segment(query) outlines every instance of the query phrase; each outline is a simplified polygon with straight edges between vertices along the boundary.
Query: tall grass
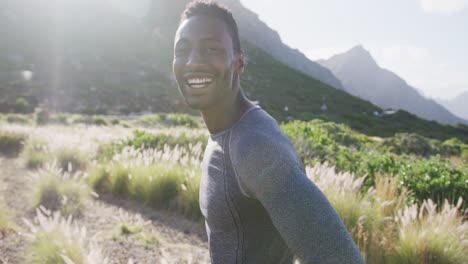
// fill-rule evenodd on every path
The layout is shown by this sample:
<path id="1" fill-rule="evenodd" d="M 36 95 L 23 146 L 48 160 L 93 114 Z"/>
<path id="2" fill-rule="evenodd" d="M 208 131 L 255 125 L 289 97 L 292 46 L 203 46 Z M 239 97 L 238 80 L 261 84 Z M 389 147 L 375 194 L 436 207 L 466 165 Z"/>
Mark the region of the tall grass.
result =
<path id="1" fill-rule="evenodd" d="M 407 190 L 399 188 L 397 178 L 380 175 L 376 176 L 376 185 L 363 194 L 360 190 L 365 177 L 355 178 L 351 173 L 335 173 L 335 169 L 323 164 L 307 168 L 307 173 L 328 198 L 344 223 L 360 250 L 367 263 L 391 263 L 467 263 L 468 259 L 467 243 L 468 231 L 468 224 L 463 217 L 464 213 L 461 208 L 462 204 L 461 198 L 455 207 L 446 202 L 440 211 L 432 200 L 427 200 L 419 207 L 415 204 L 407 204 L 409 195 Z"/>
<path id="2" fill-rule="evenodd" d="M 42 139 L 36 138 L 31 138 L 25 142 L 24 150 L 21 155 L 23 160 L 26 167 L 32 169 L 40 168 L 42 166 L 47 162 L 53 160 L 53 156 L 49 149 L 46 141 Z"/>
<path id="3" fill-rule="evenodd" d="M 85 204 L 89 199 L 91 194 L 91 189 L 84 183 L 83 178 L 79 172 L 73 174 L 69 171 L 63 172 L 62 169 L 57 167 L 55 163 L 50 163 L 42 169 L 34 173 L 35 182 L 33 187 L 32 206 L 35 208 L 42 206 L 53 211 L 60 211 L 64 216 L 72 215 L 76 216 L 81 214 L 84 208 Z"/>
<path id="4" fill-rule="evenodd" d="M 151 225 L 151 221 L 144 221 L 140 214 L 136 214 L 136 215 L 125 212 L 119 208 L 119 212 L 118 216 L 113 217 L 118 221 L 118 225 L 112 237 L 114 240 L 125 239 L 131 238 L 142 242 L 147 245 L 159 245 L 161 242 L 159 237 L 156 233 L 147 231 L 148 227 Z"/>
<path id="5" fill-rule="evenodd" d="M 54 264 L 68 264 L 72 263 L 79 264 L 104 264 L 109 263 L 108 258 L 104 256 L 94 237 L 89 238 L 85 227 L 78 226 L 72 219 L 72 217 L 65 218 L 58 212 L 52 212 L 41 207 L 37 209 L 35 218 L 33 223 L 26 219 L 23 219 L 25 224 L 29 226 L 29 231 L 26 236 L 31 242 L 29 257 L 33 263 Z"/>
<path id="6" fill-rule="evenodd" d="M 177 210 L 187 216 L 193 218 L 200 218 L 201 214 L 199 210 L 198 201 L 199 177 L 200 173 L 199 164 L 199 157 L 201 150 L 200 145 L 193 148 L 190 152 L 185 149 L 179 148 L 170 149 L 167 147 L 162 150 L 152 149 L 136 149 L 129 147 L 125 148 L 122 152 L 114 157 L 112 162 L 98 166 L 91 171 L 88 181 L 95 190 L 103 192 L 109 192 L 117 196 L 128 197 L 151 207 Z"/>
<path id="7" fill-rule="evenodd" d="M 400 210 L 395 218 L 400 227 L 399 234 L 399 243 L 396 248 L 395 263 L 423 263 L 427 264 L 438 263 L 468 263 L 468 222 L 464 221 L 460 211 L 462 202 L 461 197 L 456 205 L 450 205 L 447 199 L 441 209 L 437 211 L 437 205 L 431 200 L 426 200 L 421 206 L 413 205 Z"/>

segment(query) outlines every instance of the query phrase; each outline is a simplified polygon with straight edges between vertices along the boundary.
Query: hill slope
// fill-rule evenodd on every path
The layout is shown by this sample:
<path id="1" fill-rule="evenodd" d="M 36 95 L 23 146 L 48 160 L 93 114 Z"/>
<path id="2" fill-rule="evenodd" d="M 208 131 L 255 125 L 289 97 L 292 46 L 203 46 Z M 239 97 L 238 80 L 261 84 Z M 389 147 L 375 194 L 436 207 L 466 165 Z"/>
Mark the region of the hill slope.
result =
<path id="1" fill-rule="evenodd" d="M 436 101 L 445 107 L 453 113 L 458 116 L 465 119 L 468 119 L 468 91 L 465 91 L 465 92 L 452 99 L 447 100 L 439 99 Z"/>
<path id="2" fill-rule="evenodd" d="M 326 60 L 317 61 L 322 65 L 329 68 L 342 82 L 346 90 L 352 94 L 370 101 L 383 108 L 402 109 L 415 114 L 428 120 L 433 120 L 447 124 L 468 123 L 468 121 L 457 117 L 451 113 L 446 109 L 434 101 L 426 98 L 417 92 L 417 90 L 409 85 L 401 78 L 392 72 L 379 67 L 368 51 L 361 46 L 357 46 L 344 53 L 336 55 Z"/>
<path id="3" fill-rule="evenodd" d="M 173 38 L 184 1 L 155 1 L 153 10 L 146 22 L 152 24 L 150 28 L 133 18 L 122 15 L 108 7 L 104 1 L 71 1 L 60 17 L 52 10 L 41 10 L 39 3 L 24 4 L 26 0 L 10 1 L 7 12 L 0 12 L 0 30 L 6 38 L 0 47 L 0 66 L 2 70 L 0 77 L 0 111 L 7 111 L 18 97 L 24 97 L 33 104 L 47 100 L 51 110 L 94 113 L 119 112 L 124 113 L 148 110 L 159 112 L 190 112 L 183 102 L 173 79 L 171 67 Z M 326 84 L 284 64 L 247 40 L 242 40 L 248 66 L 241 82 L 250 99 L 260 101 L 260 105 L 280 121 L 295 119 L 307 120 L 318 118 L 347 124 L 360 131 L 380 136 L 392 135 L 396 132 L 417 132 L 430 137 L 450 138 L 457 137 L 468 141 L 468 131 L 464 127 L 456 128 L 422 120 L 403 112 L 392 117 L 373 115 L 382 111 L 379 107 Z M 21 78 L 23 70 L 31 71 L 33 76 L 29 82 Z M 400 126 L 409 122 L 412 126 Z"/>

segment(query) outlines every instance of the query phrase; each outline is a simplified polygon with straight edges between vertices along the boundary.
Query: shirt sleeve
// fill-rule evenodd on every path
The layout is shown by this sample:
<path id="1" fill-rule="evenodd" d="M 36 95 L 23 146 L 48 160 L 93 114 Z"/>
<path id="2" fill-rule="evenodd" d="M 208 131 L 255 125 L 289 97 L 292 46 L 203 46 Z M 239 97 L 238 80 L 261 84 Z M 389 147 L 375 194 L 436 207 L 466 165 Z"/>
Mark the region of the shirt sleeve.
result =
<path id="1" fill-rule="evenodd" d="M 318 263 L 322 264 L 333 263 L 364 263 L 362 256 L 343 223 L 329 201 L 316 185 L 306 176 L 302 164 L 289 140 L 283 134 L 275 140 L 266 136 L 260 134 L 249 137 L 248 141 L 238 142 L 232 147 L 233 151 L 232 155 L 235 171 L 242 189 L 250 198 L 257 199 L 267 211 L 273 223 L 287 244 L 297 257 L 301 259 L 303 263 Z"/>

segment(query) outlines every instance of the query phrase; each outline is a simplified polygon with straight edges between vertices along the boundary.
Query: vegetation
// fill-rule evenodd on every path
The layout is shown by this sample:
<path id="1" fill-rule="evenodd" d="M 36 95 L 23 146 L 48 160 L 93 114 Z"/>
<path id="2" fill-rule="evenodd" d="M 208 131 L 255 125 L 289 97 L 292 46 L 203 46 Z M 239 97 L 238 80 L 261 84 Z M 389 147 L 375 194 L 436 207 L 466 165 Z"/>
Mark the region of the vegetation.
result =
<path id="1" fill-rule="evenodd" d="M 24 149 L 21 154 L 24 161 L 26 167 L 31 169 L 35 169 L 40 167 L 48 161 L 54 160 L 51 154 L 46 141 L 44 140 L 33 138 L 29 138 L 24 145 Z"/>
<path id="2" fill-rule="evenodd" d="M 107 258 L 103 256 L 101 249 L 93 239 L 87 237 L 86 228 L 80 227 L 69 218 L 62 217 L 59 212 L 52 213 L 44 208 L 38 208 L 34 224 L 25 219 L 25 221 L 30 228 L 30 232 L 28 236 L 31 240 L 31 244 L 29 257 L 33 263 L 56 264 L 83 263 L 101 263 L 105 264 L 109 262 Z"/>
<path id="3" fill-rule="evenodd" d="M 4 155 L 8 157 L 14 157 L 18 156 L 21 151 L 22 151 L 24 142 L 27 138 L 25 134 L 13 132 L 8 131 L 0 130 L 0 155 Z"/>
<path id="4" fill-rule="evenodd" d="M 13 229 L 13 225 L 11 222 L 11 212 L 7 208 L 2 202 L 0 199 L 0 240 L 6 233 L 6 232 L 12 229 Z"/>
<path id="5" fill-rule="evenodd" d="M 81 181 L 79 173 L 71 174 L 68 172 L 63 172 L 52 164 L 42 169 L 35 173 L 36 182 L 33 188 L 32 206 L 35 208 L 42 206 L 53 211 L 60 211 L 65 216 L 71 215 L 76 216 L 81 214 L 84 208 L 85 203 L 89 200 L 91 191 L 87 185 Z"/>
<path id="6" fill-rule="evenodd" d="M 333 169 L 323 165 L 317 164 L 316 166 L 307 168 L 307 174 L 325 194 L 339 214 L 358 246 L 367 263 L 465 263 L 468 259 L 468 251 L 466 247 L 464 238 L 468 235 L 468 224 L 465 220 L 461 208 L 462 200 L 460 199 L 455 207 L 446 202 L 440 208 L 430 199 L 426 200 L 420 205 L 414 204 L 406 206 L 407 191 L 398 187 L 398 181 L 393 178 L 378 176 L 376 182 L 376 186 L 364 194 L 361 189 L 365 177 L 357 178 L 348 173 L 335 173 Z"/>
<path id="7" fill-rule="evenodd" d="M 410 199 L 419 203 L 429 198 L 441 205 L 446 198 L 454 204 L 459 196 L 468 201 L 468 169 L 466 162 L 458 165 L 452 164 L 447 158 L 461 152 L 467 145 L 453 139 L 443 142 L 412 134 L 398 134 L 393 137 L 382 139 L 373 138 L 353 131 L 346 126 L 317 120 L 307 122 L 294 121 L 281 126 L 284 131 L 290 138 L 305 164 L 310 165 L 326 162 L 337 167 L 337 171 L 354 173 L 358 175 L 367 175 L 363 188 L 364 192 L 375 185 L 375 177 L 379 174 L 391 175 L 398 178 L 402 187 L 406 187 L 412 192 Z M 444 156 L 437 155 L 441 152 Z M 468 206 L 465 202 L 464 207 Z"/>
<path id="8" fill-rule="evenodd" d="M 131 215 L 127 213 L 122 212 L 122 210 L 119 210 L 119 215 L 118 219 L 119 223 L 117 229 L 113 234 L 112 239 L 116 240 L 125 239 L 131 238 L 143 242 L 146 246 L 155 245 L 159 245 L 161 242 L 157 234 L 152 232 L 148 232 L 144 229 L 149 225 L 150 225 L 150 221 L 145 222 L 140 215 Z"/>
<path id="9" fill-rule="evenodd" d="M 26 124 L 24 125 L 30 124 L 32 123 L 31 119 L 29 116 L 21 114 L 8 114 L 7 113 L 6 120 L 8 123 L 21 124 Z"/>
<path id="10" fill-rule="evenodd" d="M 88 181 L 91 186 L 96 190 L 100 192 L 109 192 L 118 196 L 127 197 L 140 202 L 150 207 L 172 209 L 176 210 L 191 218 L 197 219 L 201 216 L 198 203 L 199 172 L 198 159 L 192 158 L 200 153 L 192 154 L 178 148 L 171 150 L 163 150 L 151 149 L 145 150 L 128 147 L 119 154 L 114 157 L 111 162 L 97 167 L 91 172 Z"/>
<path id="11" fill-rule="evenodd" d="M 198 128 L 201 126 L 199 120 L 195 117 L 187 114 L 177 113 L 161 113 L 159 114 L 143 115 L 137 119 L 134 123 L 139 126 L 148 127 L 162 127 L 183 126 L 189 128 Z"/>

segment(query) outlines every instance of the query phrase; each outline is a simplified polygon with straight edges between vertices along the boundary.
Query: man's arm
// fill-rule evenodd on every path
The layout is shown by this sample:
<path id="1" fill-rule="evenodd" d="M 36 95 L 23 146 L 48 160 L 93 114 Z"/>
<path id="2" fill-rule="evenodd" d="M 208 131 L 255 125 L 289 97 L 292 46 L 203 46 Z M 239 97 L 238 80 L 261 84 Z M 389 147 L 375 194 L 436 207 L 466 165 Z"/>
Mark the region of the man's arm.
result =
<path id="1" fill-rule="evenodd" d="M 270 216 L 274 225 L 293 252 L 305 263 L 364 263 L 361 254 L 338 215 L 325 196 L 319 189 L 305 174 L 295 151 L 289 141 L 281 137 L 279 141 L 275 141 L 265 136 L 256 134 L 247 144 L 230 145 L 233 149 L 232 157 L 237 176 L 241 187 L 248 196 L 259 200 Z"/>

